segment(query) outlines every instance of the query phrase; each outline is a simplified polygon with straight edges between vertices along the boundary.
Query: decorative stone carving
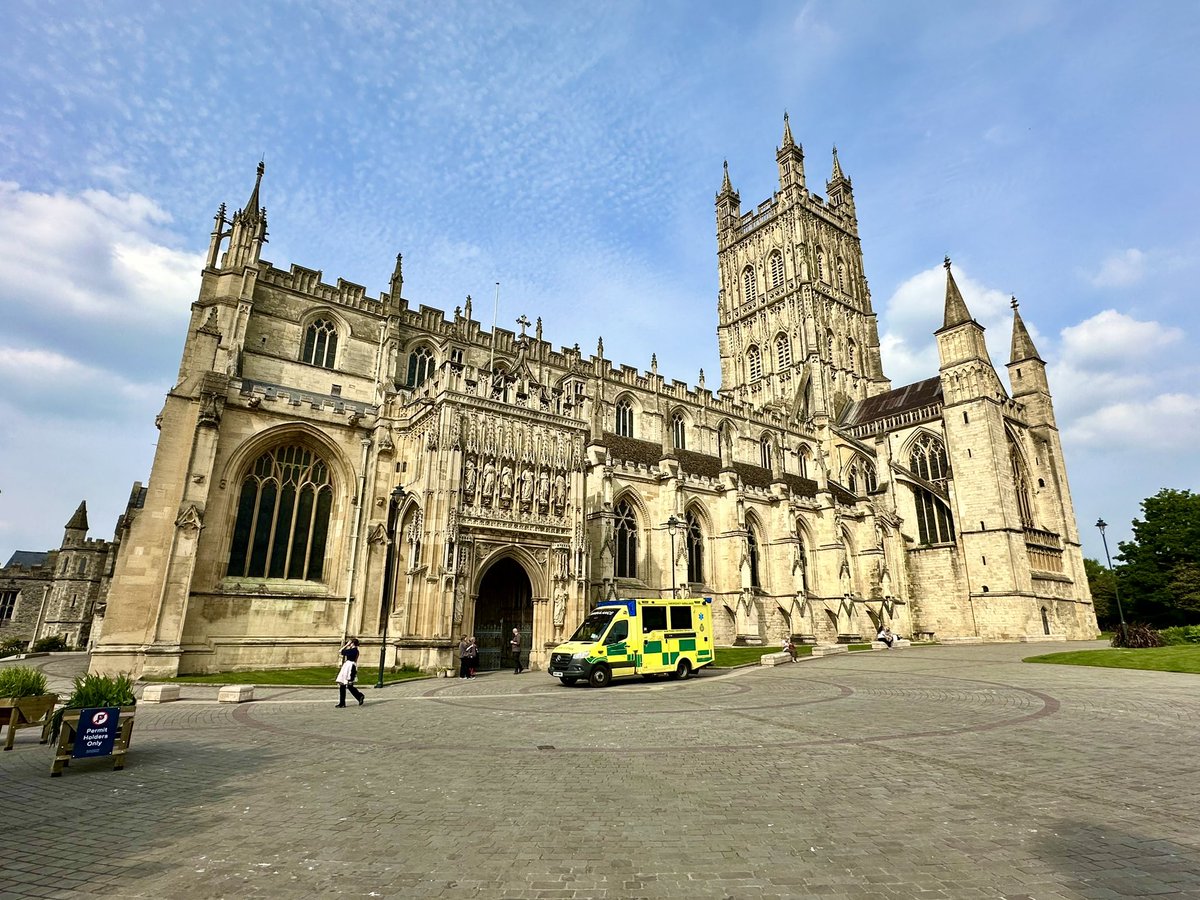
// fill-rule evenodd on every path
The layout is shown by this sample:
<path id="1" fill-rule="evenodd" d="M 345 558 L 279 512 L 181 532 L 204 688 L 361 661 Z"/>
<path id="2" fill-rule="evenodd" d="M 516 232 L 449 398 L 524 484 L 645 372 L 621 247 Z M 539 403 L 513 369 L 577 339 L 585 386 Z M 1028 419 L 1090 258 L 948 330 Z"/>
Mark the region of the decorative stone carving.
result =
<path id="1" fill-rule="evenodd" d="M 175 522 L 176 527 L 184 531 L 198 533 L 203 527 L 202 515 L 196 505 L 190 504 L 180 512 Z"/>

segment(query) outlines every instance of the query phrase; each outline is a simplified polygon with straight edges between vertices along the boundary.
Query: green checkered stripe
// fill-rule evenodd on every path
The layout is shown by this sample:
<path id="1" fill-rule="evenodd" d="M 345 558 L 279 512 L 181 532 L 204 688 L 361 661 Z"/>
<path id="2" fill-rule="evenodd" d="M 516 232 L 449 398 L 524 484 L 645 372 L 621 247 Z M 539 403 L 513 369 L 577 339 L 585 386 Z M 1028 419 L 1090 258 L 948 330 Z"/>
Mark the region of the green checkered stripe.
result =
<path id="1" fill-rule="evenodd" d="M 705 661 L 711 657 L 711 651 L 707 650 L 696 651 L 696 638 L 678 640 L 678 650 L 671 650 L 660 640 L 647 642 L 644 646 L 644 654 L 648 657 L 652 655 L 660 655 L 662 666 L 671 666 L 676 664 L 682 652 L 689 651 L 695 654 L 698 661 Z"/>

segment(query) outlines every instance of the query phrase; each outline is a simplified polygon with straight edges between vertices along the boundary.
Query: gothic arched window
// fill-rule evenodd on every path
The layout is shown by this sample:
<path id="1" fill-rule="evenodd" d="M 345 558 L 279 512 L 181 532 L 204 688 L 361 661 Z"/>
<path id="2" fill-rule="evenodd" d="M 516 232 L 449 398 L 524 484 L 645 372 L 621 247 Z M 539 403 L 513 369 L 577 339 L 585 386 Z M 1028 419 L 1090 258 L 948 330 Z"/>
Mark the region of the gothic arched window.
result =
<path id="1" fill-rule="evenodd" d="M 687 579 L 689 583 L 703 583 L 704 579 L 703 564 L 703 535 L 699 521 L 695 515 L 690 511 L 685 514 L 686 530 L 687 564 Z"/>
<path id="2" fill-rule="evenodd" d="M 871 493 L 875 492 L 878 486 L 875 466 L 868 462 L 863 462 L 863 469 L 866 492 Z"/>
<path id="3" fill-rule="evenodd" d="M 823 248 L 817 248 L 817 272 L 819 280 L 827 284 L 829 283 L 829 275 L 826 264 L 825 254 Z"/>
<path id="4" fill-rule="evenodd" d="M 627 399 L 622 399 L 616 404 L 615 413 L 615 426 L 616 434 L 626 437 L 634 437 L 634 413 L 633 404 Z"/>
<path id="5" fill-rule="evenodd" d="M 326 543 L 332 500 L 332 485 L 328 466 L 322 458 L 308 448 L 290 444 L 267 451 L 256 460 L 242 480 L 227 572 L 229 577 L 268 578 L 320 581 L 323 576 Z"/>
<path id="6" fill-rule="evenodd" d="M 776 339 L 776 356 L 779 370 L 783 370 L 789 368 L 792 363 L 792 356 L 790 342 L 786 334 L 779 334 Z"/>
<path id="7" fill-rule="evenodd" d="M 750 581 L 750 586 L 757 589 L 762 587 L 760 573 L 760 554 L 759 543 L 754 524 L 747 521 L 747 546 Z"/>
<path id="8" fill-rule="evenodd" d="M 777 249 L 771 255 L 769 261 L 770 276 L 772 289 L 782 286 L 784 282 L 784 267 L 782 255 Z"/>
<path id="9" fill-rule="evenodd" d="M 762 355 L 760 349 L 756 346 L 751 346 L 747 352 L 747 363 L 749 379 L 752 383 L 761 379 L 763 373 L 762 364 Z"/>
<path id="10" fill-rule="evenodd" d="M 1028 528 L 1034 527 L 1034 520 L 1029 488 L 1022 459 L 1018 448 L 1014 440 L 1009 435 L 1009 455 L 1019 513 L 1022 525 Z"/>
<path id="11" fill-rule="evenodd" d="M 771 469 L 773 461 L 772 442 L 770 436 L 765 435 L 761 438 L 760 445 L 760 457 L 763 469 Z"/>
<path id="12" fill-rule="evenodd" d="M 910 455 L 910 467 L 914 473 L 926 480 L 936 484 L 942 484 L 947 480 L 949 471 L 944 444 L 930 433 L 924 433 L 914 442 Z"/>
<path id="13" fill-rule="evenodd" d="M 757 295 L 755 274 L 752 266 L 747 266 L 743 271 L 742 275 L 743 289 L 743 297 L 745 302 L 750 302 L 755 300 Z"/>
<path id="14" fill-rule="evenodd" d="M 852 371 L 855 370 L 856 358 L 856 343 L 852 340 L 847 341 L 847 368 Z"/>
<path id="15" fill-rule="evenodd" d="M 912 486 L 916 508 L 919 540 L 920 544 L 948 543 L 954 541 L 954 530 L 952 517 L 945 505 L 931 492 L 923 488 Z"/>
<path id="16" fill-rule="evenodd" d="M 849 467 L 846 486 L 851 493 L 858 494 L 858 471 L 857 462 Z"/>
<path id="17" fill-rule="evenodd" d="M 427 346 L 421 346 L 411 353 L 409 359 L 407 383 L 409 387 L 419 387 L 429 378 L 433 371 L 434 365 L 433 351 Z"/>
<path id="18" fill-rule="evenodd" d="M 309 364 L 326 368 L 334 368 L 338 341 L 337 328 L 333 321 L 323 318 L 318 318 L 309 324 L 306 330 L 302 354 L 302 361 Z"/>
<path id="19" fill-rule="evenodd" d="M 686 421 L 684 417 L 681 413 L 674 413 L 672 421 L 673 448 L 681 450 L 686 450 Z"/>
<path id="20" fill-rule="evenodd" d="M 614 509 L 615 523 L 615 578 L 637 578 L 637 558 L 638 544 L 637 521 L 633 508 L 627 500 L 621 500 Z"/>
<path id="21" fill-rule="evenodd" d="M 836 264 L 836 270 L 837 286 L 840 291 L 845 291 L 846 287 L 846 279 L 845 281 L 846 269 L 845 264 L 843 260 L 839 258 Z"/>
<path id="22" fill-rule="evenodd" d="M 803 478 L 809 478 L 808 472 L 811 455 L 810 451 L 807 445 L 802 445 L 799 452 L 799 475 Z"/>

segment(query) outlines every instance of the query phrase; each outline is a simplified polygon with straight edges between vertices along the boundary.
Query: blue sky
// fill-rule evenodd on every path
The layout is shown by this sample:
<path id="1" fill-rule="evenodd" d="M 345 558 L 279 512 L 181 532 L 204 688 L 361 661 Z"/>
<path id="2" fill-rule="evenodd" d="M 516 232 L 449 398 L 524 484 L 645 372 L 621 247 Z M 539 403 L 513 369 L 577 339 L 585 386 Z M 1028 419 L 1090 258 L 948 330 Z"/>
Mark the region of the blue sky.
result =
<path id="1" fill-rule="evenodd" d="M 809 187 L 823 193 L 833 144 L 855 188 L 868 279 L 880 321 L 885 371 L 896 386 L 937 374 L 933 332 L 941 323 L 945 254 L 1004 376 L 1010 332 L 1009 296 L 1014 293 L 1049 370 L 1086 555 L 1104 558 L 1094 521 L 1105 517 L 1114 553 L 1142 499 L 1165 487 L 1197 489 L 1200 384 L 1200 173 L 1200 7 L 1188 3 L 922 2 L 370 3 L 8 2 L 0 91 L 0 563 L 14 550 L 55 548 L 76 504 L 86 498 L 94 537 L 109 537 L 133 481 L 147 479 L 157 433 L 152 421 L 174 376 L 216 206 L 241 207 L 261 156 L 271 236 L 263 256 L 284 269 L 293 262 L 382 291 L 401 251 L 409 301 L 450 311 L 472 293 L 477 317 L 488 322 L 498 280 L 501 327 L 541 315 L 547 340 L 593 352 L 600 336 L 611 360 L 648 369 L 653 352 L 665 377 L 718 386 L 714 199 L 725 158 L 745 211 L 771 196 L 784 109 L 805 149 Z"/>

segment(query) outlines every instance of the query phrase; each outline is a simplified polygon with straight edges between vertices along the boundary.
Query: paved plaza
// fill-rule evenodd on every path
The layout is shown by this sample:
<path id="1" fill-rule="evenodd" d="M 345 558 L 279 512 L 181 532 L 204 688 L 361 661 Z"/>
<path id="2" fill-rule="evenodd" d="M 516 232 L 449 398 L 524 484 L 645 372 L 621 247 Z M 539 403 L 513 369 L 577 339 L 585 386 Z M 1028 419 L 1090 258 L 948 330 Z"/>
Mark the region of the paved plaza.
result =
<path id="1" fill-rule="evenodd" d="M 336 690 L 258 689 L 255 703 L 217 705 L 213 688 L 187 688 L 182 702 L 139 706 L 127 769 L 114 773 L 104 761 L 75 762 L 60 779 L 49 776 L 51 754 L 32 729 L 19 732 L 15 750 L 0 755 L 2 897 L 122 897 L 671 898 L 847 897 L 1036 898 L 1200 897 L 1200 810 L 1195 791 L 1200 760 L 1200 679 L 1178 674 L 1021 664 L 1021 657 L 1065 648 L 1062 644 L 935 647 L 844 655 L 772 668 L 744 668 L 677 682 L 627 682 L 602 690 L 563 686 L 543 673 L 489 673 L 473 681 L 433 679 L 368 690 L 366 706 L 335 710 Z M 81 654 L 34 659 L 60 687 L 87 663 Z"/>

